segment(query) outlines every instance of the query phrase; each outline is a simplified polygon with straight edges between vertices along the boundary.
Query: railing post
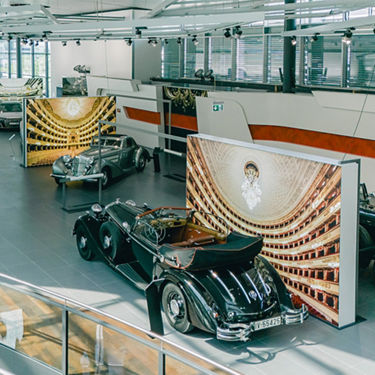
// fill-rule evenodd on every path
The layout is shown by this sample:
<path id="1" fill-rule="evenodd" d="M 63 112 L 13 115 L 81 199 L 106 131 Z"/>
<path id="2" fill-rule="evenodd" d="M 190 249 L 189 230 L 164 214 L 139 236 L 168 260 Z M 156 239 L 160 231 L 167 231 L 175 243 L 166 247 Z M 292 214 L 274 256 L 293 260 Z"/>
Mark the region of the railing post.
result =
<path id="1" fill-rule="evenodd" d="M 164 343 L 160 342 L 160 347 L 158 355 L 158 375 L 165 375 L 165 355 L 163 351 L 163 344 Z"/>
<path id="2" fill-rule="evenodd" d="M 68 369 L 68 336 L 69 332 L 68 319 L 68 314 L 69 314 L 67 310 L 63 310 L 62 313 L 62 374 L 64 375 L 68 375 L 69 370 Z"/>

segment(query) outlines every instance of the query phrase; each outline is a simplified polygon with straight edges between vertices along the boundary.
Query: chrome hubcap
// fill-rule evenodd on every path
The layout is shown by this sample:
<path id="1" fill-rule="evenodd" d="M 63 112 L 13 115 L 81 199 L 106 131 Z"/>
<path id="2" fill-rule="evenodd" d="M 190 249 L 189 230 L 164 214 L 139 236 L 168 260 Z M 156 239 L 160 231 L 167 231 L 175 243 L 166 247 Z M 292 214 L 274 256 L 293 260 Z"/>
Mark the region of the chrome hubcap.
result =
<path id="1" fill-rule="evenodd" d="M 111 245 L 111 237 L 109 236 L 104 236 L 103 244 L 105 249 L 108 249 Z"/>
<path id="2" fill-rule="evenodd" d="M 183 303 L 178 296 L 175 296 L 170 300 L 169 305 L 169 309 L 171 314 L 173 318 L 177 318 L 181 313 L 182 311 L 182 307 Z"/>
<path id="3" fill-rule="evenodd" d="M 87 242 L 87 238 L 83 236 L 81 236 L 79 241 L 79 245 L 80 249 L 84 249 L 86 246 Z"/>
<path id="4" fill-rule="evenodd" d="M 106 185 L 108 180 L 108 176 L 106 171 L 101 172 L 103 173 L 102 181 L 102 185 Z"/>

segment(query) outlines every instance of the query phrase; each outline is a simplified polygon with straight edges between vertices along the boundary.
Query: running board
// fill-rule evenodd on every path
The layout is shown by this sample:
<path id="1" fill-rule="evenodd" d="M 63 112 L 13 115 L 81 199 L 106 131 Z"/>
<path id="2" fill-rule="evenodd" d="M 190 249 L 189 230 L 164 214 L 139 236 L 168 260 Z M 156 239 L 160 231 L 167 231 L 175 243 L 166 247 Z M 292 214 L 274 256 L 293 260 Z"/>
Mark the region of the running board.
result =
<path id="1" fill-rule="evenodd" d="M 115 265 L 115 269 L 128 279 L 133 283 L 134 283 L 136 287 L 142 290 L 146 290 L 148 284 L 133 268 L 131 263 L 123 263 L 125 264 L 120 264 L 116 266 Z"/>

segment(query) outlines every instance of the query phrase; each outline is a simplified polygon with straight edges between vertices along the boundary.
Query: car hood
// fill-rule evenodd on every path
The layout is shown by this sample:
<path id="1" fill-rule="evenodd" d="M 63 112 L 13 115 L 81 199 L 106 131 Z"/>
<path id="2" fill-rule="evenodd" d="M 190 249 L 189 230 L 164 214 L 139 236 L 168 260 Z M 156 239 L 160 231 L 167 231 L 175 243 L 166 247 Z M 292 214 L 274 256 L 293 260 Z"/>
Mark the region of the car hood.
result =
<path id="1" fill-rule="evenodd" d="M 96 148 L 91 148 L 85 151 L 84 151 L 77 156 L 78 157 L 83 156 L 81 157 L 90 158 L 98 159 L 99 157 L 99 149 L 95 147 Z M 115 149 L 106 147 L 102 147 L 101 150 L 102 157 L 105 157 L 118 154 L 119 150 L 120 149 Z"/>
<path id="2" fill-rule="evenodd" d="M 271 313 L 280 307 L 277 296 L 277 289 L 272 279 L 269 275 L 264 273 L 265 269 L 260 269 L 256 267 L 245 268 L 241 266 L 236 267 L 223 268 L 201 272 L 199 276 L 199 281 L 209 293 L 220 311 L 226 315 L 231 311 L 235 313 L 239 320 L 246 320 L 255 315 Z"/>

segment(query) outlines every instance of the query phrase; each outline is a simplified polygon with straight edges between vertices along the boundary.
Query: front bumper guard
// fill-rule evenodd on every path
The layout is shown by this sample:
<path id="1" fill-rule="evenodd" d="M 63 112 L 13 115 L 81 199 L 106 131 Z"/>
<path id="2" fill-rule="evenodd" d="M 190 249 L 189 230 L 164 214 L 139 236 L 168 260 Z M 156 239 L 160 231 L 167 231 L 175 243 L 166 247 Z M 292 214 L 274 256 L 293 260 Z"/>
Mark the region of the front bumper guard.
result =
<path id="1" fill-rule="evenodd" d="M 225 328 L 217 327 L 217 331 L 216 333 L 217 339 L 225 341 L 246 341 L 250 340 L 251 333 L 255 331 L 255 321 L 248 324 L 244 323 L 227 323 Z M 308 318 L 309 314 L 307 307 L 303 304 L 301 308 L 297 309 L 286 309 L 280 314 L 281 318 L 281 325 L 285 325 L 300 324 L 304 322 Z"/>

